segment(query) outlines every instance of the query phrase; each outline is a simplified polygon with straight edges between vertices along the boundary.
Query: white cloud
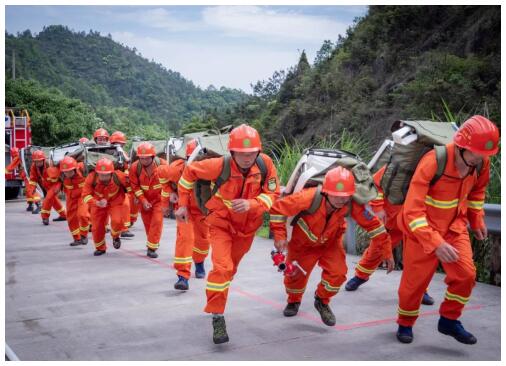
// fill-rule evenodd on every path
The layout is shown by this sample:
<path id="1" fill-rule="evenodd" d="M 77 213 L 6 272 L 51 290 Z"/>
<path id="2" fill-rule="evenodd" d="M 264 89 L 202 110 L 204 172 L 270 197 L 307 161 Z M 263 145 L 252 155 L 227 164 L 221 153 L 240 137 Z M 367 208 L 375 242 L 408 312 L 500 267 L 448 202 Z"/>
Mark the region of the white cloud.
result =
<path id="1" fill-rule="evenodd" d="M 236 37 L 253 36 L 260 36 L 265 39 L 286 40 L 299 40 L 306 41 L 321 42 L 326 39 L 334 40 L 338 38 L 338 34 L 344 34 L 349 24 L 337 21 L 327 17 L 321 16 L 307 15 L 290 12 L 285 12 L 257 6 L 219 6 L 205 8 L 202 13 L 203 20 L 212 27 L 219 29 L 227 33 L 227 35 Z"/>
<path id="2" fill-rule="evenodd" d="M 149 60 L 153 59 L 168 68 L 179 73 L 204 89 L 211 84 L 217 87 L 224 86 L 234 88 L 239 88 L 247 92 L 251 92 L 250 83 L 270 77 L 275 70 L 285 69 L 297 63 L 299 55 L 297 50 L 289 51 L 280 51 L 267 48 L 216 45 L 200 43 L 192 43 L 160 39 L 149 37 L 141 37 L 129 32 L 116 32 L 112 34 L 113 39 L 131 47 L 135 47 Z"/>

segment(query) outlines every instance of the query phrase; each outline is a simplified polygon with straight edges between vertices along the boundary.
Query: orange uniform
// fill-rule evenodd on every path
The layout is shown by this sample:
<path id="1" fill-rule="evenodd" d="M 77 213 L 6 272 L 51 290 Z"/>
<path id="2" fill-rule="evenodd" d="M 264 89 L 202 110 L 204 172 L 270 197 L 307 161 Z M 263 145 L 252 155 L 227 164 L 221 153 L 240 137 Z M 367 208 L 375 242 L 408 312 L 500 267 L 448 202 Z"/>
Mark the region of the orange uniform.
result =
<path id="1" fill-rule="evenodd" d="M 27 195 L 34 195 L 38 183 L 46 194 L 42 203 L 41 214 L 42 219 L 48 219 L 52 208 L 53 208 L 59 213 L 60 217 L 66 218 L 65 210 L 61 202 L 58 198 L 59 188 L 60 190 L 59 177 L 60 172 L 58 168 L 49 164 L 48 160 L 44 160 L 44 166 L 40 169 L 36 167 L 35 163 L 32 163 L 30 173 L 29 186 L 27 190 Z"/>
<path id="2" fill-rule="evenodd" d="M 162 185 L 159 180 L 157 168 L 153 159 L 152 170 L 148 175 L 146 168 L 142 167 L 139 177 L 137 174 L 137 167 L 140 162 L 139 159 L 131 165 L 129 172 L 129 178 L 132 190 L 137 198 L 141 203 L 141 214 L 147 237 L 147 248 L 156 251 L 159 247 L 159 243 L 163 228 L 163 216 L 161 198 Z M 149 202 L 152 206 L 150 210 L 145 210 L 142 203 Z M 166 161 L 160 158 L 160 165 L 167 165 Z"/>
<path id="3" fill-rule="evenodd" d="M 397 216 L 403 205 L 394 205 L 389 202 L 388 199 L 384 200 L 383 191 L 381 188 L 380 183 L 386 168 L 386 164 L 374 174 L 374 182 L 379 193 L 376 199 L 368 202 L 374 213 L 385 211 L 385 227 L 391 238 L 392 246 L 394 248 L 399 245 L 402 239 L 402 233 L 397 226 Z M 356 276 L 364 280 L 368 280 L 371 275 L 372 275 L 384 258 L 383 249 L 376 246 L 369 246 L 363 254 L 362 257 L 356 267 L 355 272 Z"/>
<path id="4" fill-rule="evenodd" d="M 105 232 L 105 228 L 109 215 L 111 219 L 111 235 L 113 239 L 118 238 L 124 227 L 125 196 L 128 185 L 125 174 L 119 170 L 114 172 L 117 178 L 111 177 L 110 181 L 106 184 L 101 183 L 96 173 L 92 172 L 87 176 L 82 193 L 82 202 L 89 205 L 91 213 L 92 231 L 93 239 L 97 250 L 106 251 Z M 97 207 L 96 202 L 103 199 L 107 201 L 106 207 Z"/>
<path id="5" fill-rule="evenodd" d="M 300 302 L 305 291 L 307 282 L 311 272 L 317 263 L 322 269 L 322 278 L 315 293 L 326 305 L 339 290 L 341 285 L 346 279 L 347 269 L 342 239 L 346 229 L 346 222 L 345 217 L 350 210 L 350 204 L 327 214 L 326 200 L 322 199 L 320 206 L 314 214 L 301 216 L 294 227 L 291 240 L 288 245 L 287 262 L 297 261 L 301 268 L 308 273 L 304 275 L 300 270 L 295 276 L 285 276 L 284 282 L 289 303 Z M 294 216 L 310 207 L 318 188 L 309 188 L 278 200 L 272 207 L 270 211 L 270 225 L 275 241 L 287 240 L 286 223 L 289 216 Z M 378 218 L 368 212 L 364 206 L 351 201 L 351 217 L 362 227 L 367 231 L 372 241 L 371 246 L 380 248 L 385 258 L 391 255 L 391 242 L 385 228 Z"/>
<path id="6" fill-rule="evenodd" d="M 40 202 L 41 198 L 39 194 L 36 191 L 32 192 L 31 189 L 29 194 L 29 182 L 26 175 L 24 170 L 21 166 L 21 161 L 19 156 L 16 156 L 6 168 L 6 174 L 12 174 L 15 169 L 19 169 L 20 175 L 24 182 L 26 193 L 26 201 L 28 204 Z"/>
<path id="7" fill-rule="evenodd" d="M 177 221 L 177 235 L 175 248 L 174 267 L 177 271 L 177 275 L 182 276 L 187 279 L 190 278 L 192 260 L 196 263 L 200 263 L 204 261 L 209 252 L 209 227 L 205 221 L 205 217 L 195 203 L 193 196 L 190 196 L 190 204 L 189 208 L 190 214 L 190 220 L 187 222 Z M 170 193 L 177 193 L 177 183 L 180 179 L 183 173 L 186 163 L 184 159 L 179 159 L 168 165 L 163 165 L 159 167 L 159 179 L 163 187 L 162 194 L 162 204 L 164 208 L 169 208 Z"/>
<path id="8" fill-rule="evenodd" d="M 79 240 L 81 237 L 86 238 L 88 234 L 90 216 L 88 204 L 82 202 L 81 197 L 86 177 L 83 176 L 83 163 L 78 163 L 73 178 L 67 178 L 63 175 L 63 184 L 66 200 L 66 204 L 67 220 L 70 232 L 75 240 Z"/>
<path id="9" fill-rule="evenodd" d="M 230 159 L 230 177 L 219 188 L 217 193 L 207 202 L 206 207 L 209 211 L 206 221 L 209 226 L 213 267 L 208 276 L 206 289 L 207 303 L 204 312 L 222 314 L 225 308 L 228 294 L 228 289 L 243 256 L 249 251 L 256 232 L 263 222 L 263 214 L 270 209 L 274 201 L 279 195 L 279 186 L 276 169 L 271 159 L 266 154 L 260 154 L 265 162 L 267 172 L 264 184 L 261 184 L 261 171 L 255 163 L 247 173 L 243 174 L 233 159 Z M 214 181 L 220 176 L 225 158 L 221 157 L 191 163 L 184 170 L 178 185 L 179 199 L 179 206 L 190 207 L 190 199 L 195 182 L 199 179 Z M 249 201 L 250 207 L 248 211 L 239 213 L 232 210 L 232 201 L 236 199 L 245 199 Z"/>
<path id="10" fill-rule="evenodd" d="M 455 320 L 459 318 L 464 306 L 468 302 L 475 283 L 476 272 L 473 260 L 472 249 L 467 228 L 468 223 L 474 229 L 485 227 L 483 206 L 485 197 L 485 190 L 489 180 L 490 163 L 488 158 L 484 158 L 480 174 L 475 171 L 463 178 L 459 178 L 459 174 L 455 164 L 455 143 L 446 144 L 448 158 L 443 176 L 431 187 L 430 182 L 436 173 L 437 165 L 434 151 L 430 151 L 421 159 L 411 181 L 409 190 L 398 218 L 398 224 L 403 233 L 404 247 L 404 267 L 399 290 L 398 324 L 405 326 L 413 326 L 419 314 L 420 303 L 424 292 L 438 266 L 438 259 L 435 254 L 435 249 L 445 241 L 458 250 L 459 261 L 449 263 L 441 263 L 446 274 L 445 282 L 448 287 L 440 311 L 441 316 Z"/>

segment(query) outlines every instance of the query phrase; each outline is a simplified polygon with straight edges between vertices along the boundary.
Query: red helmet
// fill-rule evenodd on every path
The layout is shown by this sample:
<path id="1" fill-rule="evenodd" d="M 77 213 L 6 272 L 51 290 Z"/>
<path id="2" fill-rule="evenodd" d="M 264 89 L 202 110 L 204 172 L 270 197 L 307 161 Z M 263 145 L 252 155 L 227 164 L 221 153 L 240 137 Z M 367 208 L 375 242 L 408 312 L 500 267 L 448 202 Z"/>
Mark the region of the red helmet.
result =
<path id="1" fill-rule="evenodd" d="M 77 163 L 75 159 L 69 156 L 65 156 L 59 165 L 60 167 L 60 171 L 63 172 L 70 171 L 77 168 Z"/>
<path id="2" fill-rule="evenodd" d="M 499 149 L 498 145 L 499 141 L 499 131 L 496 125 L 485 117 L 479 115 L 475 115 L 466 121 L 464 123 L 459 129 L 454 136 L 454 142 L 458 147 L 466 149 L 474 153 L 487 156 L 495 155 Z"/>
<path id="3" fill-rule="evenodd" d="M 137 146 L 137 156 L 140 157 L 152 157 L 156 155 L 156 153 L 154 145 L 149 142 L 143 142 Z"/>
<path id="4" fill-rule="evenodd" d="M 192 154 L 196 147 L 197 147 L 198 143 L 196 139 L 193 139 L 189 141 L 186 146 L 186 156 L 188 157 Z"/>
<path id="5" fill-rule="evenodd" d="M 126 135 L 120 131 L 117 131 L 113 132 L 110 138 L 110 143 L 119 143 L 126 144 Z"/>
<path id="6" fill-rule="evenodd" d="M 99 128 L 94 132 L 93 137 L 95 140 L 98 137 L 107 137 L 105 138 L 109 139 L 109 135 L 107 131 L 103 128 Z"/>
<path id="7" fill-rule="evenodd" d="M 19 155 L 19 149 L 16 147 L 11 147 L 10 149 L 10 153 L 13 158 L 18 157 Z"/>
<path id="8" fill-rule="evenodd" d="M 46 159 L 46 157 L 44 151 L 40 150 L 37 150 L 33 152 L 32 157 L 32 161 L 41 161 Z"/>
<path id="9" fill-rule="evenodd" d="M 229 136 L 228 151 L 245 152 L 258 152 L 262 149 L 260 136 L 257 130 L 252 127 L 245 124 L 242 124 L 231 131 Z"/>
<path id="10" fill-rule="evenodd" d="M 83 137 L 79 139 L 79 142 L 83 144 L 89 141 L 89 139 L 85 137 Z"/>
<path id="11" fill-rule="evenodd" d="M 322 189 L 322 192 L 326 193 L 332 196 L 340 196 L 344 197 L 353 195 L 355 192 L 355 180 L 353 174 L 348 170 L 340 166 L 339 166 L 328 171 L 325 176 Z"/>
<path id="12" fill-rule="evenodd" d="M 102 158 L 98 160 L 96 164 L 95 171 L 98 174 L 106 174 L 113 173 L 114 171 L 114 165 L 112 161 L 110 159 L 106 158 Z"/>

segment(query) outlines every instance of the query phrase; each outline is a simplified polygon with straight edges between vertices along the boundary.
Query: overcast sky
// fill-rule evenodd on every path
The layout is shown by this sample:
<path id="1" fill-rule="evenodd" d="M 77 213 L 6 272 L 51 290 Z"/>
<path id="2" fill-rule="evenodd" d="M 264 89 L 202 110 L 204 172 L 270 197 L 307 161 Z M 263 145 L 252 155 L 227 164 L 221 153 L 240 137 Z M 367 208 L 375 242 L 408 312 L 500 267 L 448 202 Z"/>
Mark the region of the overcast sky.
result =
<path id="1" fill-rule="evenodd" d="M 181 74 L 203 88 L 211 84 L 218 88 L 222 86 L 238 88 L 251 93 L 250 83 L 270 77 L 274 71 L 288 68 L 296 63 L 301 52 L 304 48 L 311 63 L 325 39 L 336 41 L 339 34 L 343 35 L 355 18 L 366 14 L 367 6 L 6 6 L 6 30 L 13 34 L 29 29 L 34 33 L 39 33 L 46 25 L 63 24 L 76 31 L 98 31 L 104 35 L 110 33 L 115 41 L 136 48 L 146 59 L 153 59 L 168 68 Z"/>

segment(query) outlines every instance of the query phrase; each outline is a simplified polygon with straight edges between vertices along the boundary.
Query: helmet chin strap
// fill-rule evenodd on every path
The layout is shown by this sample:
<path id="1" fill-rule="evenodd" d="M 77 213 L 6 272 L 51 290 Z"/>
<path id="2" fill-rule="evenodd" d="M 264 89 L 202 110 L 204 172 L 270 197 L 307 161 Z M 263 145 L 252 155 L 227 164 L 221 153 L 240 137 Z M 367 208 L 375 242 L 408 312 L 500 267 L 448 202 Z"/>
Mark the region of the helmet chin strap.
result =
<path id="1" fill-rule="evenodd" d="M 459 153 L 465 165 L 470 168 L 474 168 L 476 166 L 472 165 L 468 164 L 468 163 L 465 158 L 464 156 L 464 152 L 466 150 L 462 148 L 459 148 Z"/>
<path id="2" fill-rule="evenodd" d="M 339 210 L 341 208 L 343 207 L 337 207 L 332 204 L 328 198 L 328 195 L 326 194 L 324 194 L 325 199 L 328 204 L 335 210 Z"/>

